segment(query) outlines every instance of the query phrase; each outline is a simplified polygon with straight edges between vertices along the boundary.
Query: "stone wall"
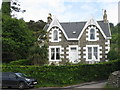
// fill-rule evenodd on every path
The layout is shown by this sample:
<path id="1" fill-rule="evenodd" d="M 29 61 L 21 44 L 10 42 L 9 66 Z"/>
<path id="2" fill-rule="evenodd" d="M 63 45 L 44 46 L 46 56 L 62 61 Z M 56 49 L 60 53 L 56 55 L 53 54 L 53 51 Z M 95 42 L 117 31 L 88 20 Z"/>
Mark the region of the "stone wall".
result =
<path id="1" fill-rule="evenodd" d="M 92 42 L 94 41 L 90 41 L 86 40 L 86 37 L 89 37 L 87 36 L 88 30 L 87 29 L 92 26 L 88 26 L 84 32 L 83 33 L 80 39 L 80 41 L 79 45 L 81 48 L 81 61 L 84 62 L 85 62 L 86 58 L 86 53 L 87 52 L 83 53 L 85 51 L 84 47 L 85 49 L 86 45 L 99 45 L 100 49 L 100 53 L 101 51 L 100 56 L 100 62 L 106 62 L 104 61 L 108 58 L 105 58 L 106 53 L 104 52 L 106 51 L 105 48 L 105 42 L 108 40 L 105 40 L 102 34 L 98 28 L 95 26 L 93 26 L 97 28 L 95 29 L 98 29 L 97 33 L 99 34 L 97 37 L 99 40 Z M 86 61 L 86 63 L 87 63 L 87 62 Z"/>
<path id="2" fill-rule="evenodd" d="M 108 85 L 109 85 L 113 87 L 120 88 L 120 71 L 116 71 L 112 73 L 111 73 L 108 79 Z"/>
<path id="3" fill-rule="evenodd" d="M 48 45 L 50 46 L 54 46 L 61 45 L 61 46 L 63 49 L 64 54 L 60 54 L 64 57 L 63 60 L 64 62 L 63 63 L 70 60 L 69 59 L 68 57 L 69 55 L 68 51 L 69 45 L 78 45 L 79 49 L 79 56 L 78 54 L 79 58 L 78 58 L 81 62 L 85 63 L 89 63 L 87 62 L 86 61 L 86 52 L 84 48 L 86 48 L 86 45 L 99 45 L 100 49 L 100 53 L 101 51 L 100 56 L 100 62 L 104 62 L 107 58 L 106 55 L 108 54 L 104 52 L 106 52 L 105 46 L 106 48 L 105 42 L 107 42 L 107 40 L 105 40 L 102 34 L 98 28 L 95 26 L 93 26 L 97 29 L 98 29 L 97 32 L 98 35 L 97 36 L 98 40 L 93 42 L 94 41 L 90 41 L 86 40 L 87 35 L 88 31 L 87 32 L 88 27 L 92 27 L 90 26 L 88 26 L 83 33 L 79 41 L 70 41 L 66 39 L 62 31 L 62 30 L 59 29 L 60 33 L 60 37 L 61 41 L 59 42 L 50 42 L 51 37 L 50 38 L 49 36 L 51 36 L 51 35 L 50 31 L 51 33 L 52 29 L 48 32 L 48 39 L 49 39 L 48 42 L 49 40 Z"/>

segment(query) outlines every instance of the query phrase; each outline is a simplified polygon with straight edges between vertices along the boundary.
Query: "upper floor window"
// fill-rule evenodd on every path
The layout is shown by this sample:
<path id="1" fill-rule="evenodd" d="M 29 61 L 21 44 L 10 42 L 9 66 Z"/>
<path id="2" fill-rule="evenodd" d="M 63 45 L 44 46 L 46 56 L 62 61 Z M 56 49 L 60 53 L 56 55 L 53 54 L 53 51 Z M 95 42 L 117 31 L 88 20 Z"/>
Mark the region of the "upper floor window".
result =
<path id="1" fill-rule="evenodd" d="M 53 32 L 53 39 L 54 41 L 58 41 L 58 32 L 59 31 L 55 30 Z"/>
<path id="2" fill-rule="evenodd" d="M 59 42 L 60 40 L 60 31 L 58 27 L 53 27 L 52 29 L 52 33 L 51 34 L 53 35 L 50 35 L 51 39 L 51 42 Z"/>
<path id="3" fill-rule="evenodd" d="M 90 31 L 90 40 L 95 40 L 95 31 L 96 30 L 92 29 Z"/>
<path id="4" fill-rule="evenodd" d="M 98 34 L 99 36 L 98 29 L 95 28 L 97 27 L 92 27 L 94 26 L 90 27 L 89 26 L 88 32 L 89 33 L 85 35 L 89 37 L 87 37 L 88 39 L 86 40 L 91 41 L 95 41 L 99 40 L 99 38 Z"/>

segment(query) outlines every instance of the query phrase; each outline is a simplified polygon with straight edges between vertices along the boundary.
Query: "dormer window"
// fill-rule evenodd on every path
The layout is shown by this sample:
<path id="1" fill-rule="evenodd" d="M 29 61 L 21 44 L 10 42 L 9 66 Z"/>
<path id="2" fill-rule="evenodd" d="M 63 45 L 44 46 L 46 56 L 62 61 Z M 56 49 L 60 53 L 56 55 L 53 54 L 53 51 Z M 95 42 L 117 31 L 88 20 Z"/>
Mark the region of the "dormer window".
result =
<path id="1" fill-rule="evenodd" d="M 54 41 L 58 41 L 58 32 L 59 31 L 55 30 L 53 32 L 53 39 Z"/>
<path id="2" fill-rule="evenodd" d="M 95 40 L 95 31 L 96 30 L 92 29 L 90 31 L 90 40 Z"/>

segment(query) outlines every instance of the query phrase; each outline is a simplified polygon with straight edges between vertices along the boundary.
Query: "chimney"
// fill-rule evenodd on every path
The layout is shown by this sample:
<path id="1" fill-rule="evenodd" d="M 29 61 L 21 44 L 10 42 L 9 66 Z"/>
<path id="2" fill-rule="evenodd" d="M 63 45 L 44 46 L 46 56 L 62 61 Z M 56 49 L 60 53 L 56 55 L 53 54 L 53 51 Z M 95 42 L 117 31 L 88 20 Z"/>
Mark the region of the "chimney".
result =
<path id="1" fill-rule="evenodd" d="M 47 18 L 47 22 L 49 25 L 52 21 L 52 17 L 51 13 L 49 13 Z"/>
<path id="2" fill-rule="evenodd" d="M 108 22 L 107 17 L 106 10 L 104 10 L 104 14 L 103 17 L 104 23 L 107 23 Z"/>

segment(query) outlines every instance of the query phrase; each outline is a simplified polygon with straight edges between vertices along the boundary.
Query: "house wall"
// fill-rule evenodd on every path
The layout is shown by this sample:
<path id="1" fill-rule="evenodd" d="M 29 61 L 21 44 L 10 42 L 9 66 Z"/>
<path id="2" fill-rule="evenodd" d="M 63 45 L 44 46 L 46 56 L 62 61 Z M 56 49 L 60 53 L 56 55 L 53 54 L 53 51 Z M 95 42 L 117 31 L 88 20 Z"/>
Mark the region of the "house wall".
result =
<path id="1" fill-rule="evenodd" d="M 88 37 L 88 28 L 93 26 L 88 26 L 83 33 L 79 41 L 79 45 L 81 47 L 81 54 L 80 55 L 81 55 L 81 60 L 82 62 L 85 62 L 85 59 L 86 59 L 86 45 L 99 45 L 99 49 L 100 50 L 99 53 L 100 53 L 100 56 L 99 57 L 100 57 L 100 60 L 101 62 L 104 62 L 107 58 L 106 57 L 107 54 L 106 53 L 108 53 L 106 52 L 105 46 L 107 46 L 107 45 L 105 45 L 105 43 L 107 40 L 105 40 L 102 34 L 98 28 L 96 28 L 97 29 L 97 38 L 98 40 L 97 41 L 88 41 L 88 39 L 85 38 Z M 88 61 L 87 63 L 89 63 Z M 106 53 L 105 53 L 106 52 Z"/>
<path id="2" fill-rule="evenodd" d="M 69 60 L 69 56 L 68 58 L 69 54 L 69 45 L 78 45 L 78 41 L 68 41 L 65 37 L 61 30 L 59 28 L 60 34 L 59 32 L 60 36 L 59 38 L 62 40 L 59 42 L 51 42 L 52 37 L 51 39 L 52 31 L 52 29 L 49 29 L 51 30 L 47 33 L 47 37 L 49 38 L 48 42 L 49 40 L 48 45 L 51 46 L 57 46 L 62 45 L 60 46 L 64 49 L 62 49 L 62 55 L 61 53 L 62 59 L 61 57 L 62 61 L 59 63 L 63 64 L 65 63 Z"/>
<path id="3" fill-rule="evenodd" d="M 78 54 L 79 58 L 78 59 L 82 62 L 86 63 L 90 63 L 88 61 L 86 62 L 86 45 L 99 45 L 100 61 L 103 62 L 106 60 L 107 60 L 107 53 L 109 52 L 110 46 L 110 42 L 109 40 L 105 40 L 102 34 L 98 28 L 96 28 L 97 30 L 97 41 L 87 41 L 89 40 L 85 38 L 88 38 L 88 28 L 92 27 L 93 26 L 88 26 L 84 31 L 79 41 L 75 40 L 77 41 L 71 41 L 71 40 L 69 41 L 66 39 L 62 31 L 59 29 L 59 34 L 60 42 L 51 42 L 52 33 L 52 29 L 50 29 L 47 35 L 49 40 L 47 41 L 49 41 L 48 44 L 50 46 L 59 46 L 59 44 L 62 48 L 61 55 L 61 60 L 63 60 L 59 63 L 63 64 L 66 63 L 69 59 L 69 45 L 78 45 Z"/>

